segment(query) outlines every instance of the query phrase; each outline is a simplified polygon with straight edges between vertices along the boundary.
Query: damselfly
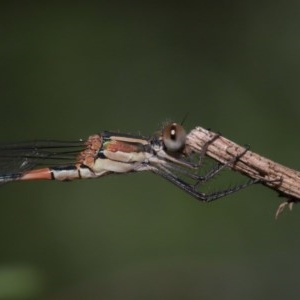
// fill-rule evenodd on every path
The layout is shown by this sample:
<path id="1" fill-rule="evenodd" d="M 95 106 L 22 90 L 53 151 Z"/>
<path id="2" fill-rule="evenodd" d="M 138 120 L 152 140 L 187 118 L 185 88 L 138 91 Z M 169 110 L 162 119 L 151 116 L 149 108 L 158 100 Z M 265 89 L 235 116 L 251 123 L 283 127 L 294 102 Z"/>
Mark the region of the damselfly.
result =
<path id="1" fill-rule="evenodd" d="M 208 202 L 233 193 L 255 182 L 254 180 L 238 186 L 209 194 L 199 191 L 202 184 L 212 178 L 224 168 L 227 164 L 218 164 L 202 177 L 197 172 L 201 164 L 191 162 L 189 154 L 185 151 L 186 133 L 183 127 L 176 123 L 168 123 L 159 134 L 149 137 L 136 136 L 105 131 L 100 134 L 93 135 L 84 141 L 69 142 L 55 141 L 37 141 L 0 145 L 0 183 L 15 181 L 38 180 L 51 180 L 68 181 L 78 179 L 98 178 L 105 175 L 144 171 L 150 171 L 163 177 L 199 200 Z"/>

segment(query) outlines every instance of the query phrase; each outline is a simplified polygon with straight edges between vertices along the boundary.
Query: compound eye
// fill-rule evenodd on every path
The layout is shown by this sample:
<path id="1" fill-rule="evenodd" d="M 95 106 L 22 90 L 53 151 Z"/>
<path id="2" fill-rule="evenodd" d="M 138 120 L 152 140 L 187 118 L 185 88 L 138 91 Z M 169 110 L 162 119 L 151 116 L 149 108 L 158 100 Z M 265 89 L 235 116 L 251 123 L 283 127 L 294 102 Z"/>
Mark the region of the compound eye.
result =
<path id="1" fill-rule="evenodd" d="M 176 152 L 180 150 L 185 146 L 186 138 L 186 133 L 183 127 L 180 125 L 176 123 L 171 123 L 164 128 L 162 132 L 162 139 L 167 151 L 174 152 Z"/>

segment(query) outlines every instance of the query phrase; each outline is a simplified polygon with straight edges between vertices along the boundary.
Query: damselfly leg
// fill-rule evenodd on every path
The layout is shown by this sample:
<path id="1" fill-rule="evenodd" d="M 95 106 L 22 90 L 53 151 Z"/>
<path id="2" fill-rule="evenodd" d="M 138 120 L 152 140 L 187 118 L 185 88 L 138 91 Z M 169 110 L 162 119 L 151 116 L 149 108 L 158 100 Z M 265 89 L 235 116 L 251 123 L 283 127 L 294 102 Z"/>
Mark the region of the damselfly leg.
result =
<path id="1" fill-rule="evenodd" d="M 204 202 L 210 202 L 218 199 L 225 196 L 232 194 L 253 184 L 260 182 L 260 180 L 256 179 L 250 180 L 242 184 L 236 185 L 236 186 L 221 190 L 211 193 L 205 193 L 198 190 L 199 187 L 213 178 L 218 174 L 225 168 L 233 164 L 239 160 L 248 150 L 250 146 L 246 146 L 245 150 L 237 156 L 233 157 L 229 160 L 223 164 L 219 163 L 215 164 L 205 175 L 199 175 L 195 174 L 173 164 L 158 168 L 153 172 L 159 175 L 176 185 L 193 196 L 197 199 Z M 175 174 L 182 174 L 196 181 L 193 185 L 184 180 L 179 176 Z M 203 157 L 205 153 L 203 151 L 199 154 L 201 155 L 200 160 L 201 164 L 199 164 L 198 169 L 202 164 Z"/>

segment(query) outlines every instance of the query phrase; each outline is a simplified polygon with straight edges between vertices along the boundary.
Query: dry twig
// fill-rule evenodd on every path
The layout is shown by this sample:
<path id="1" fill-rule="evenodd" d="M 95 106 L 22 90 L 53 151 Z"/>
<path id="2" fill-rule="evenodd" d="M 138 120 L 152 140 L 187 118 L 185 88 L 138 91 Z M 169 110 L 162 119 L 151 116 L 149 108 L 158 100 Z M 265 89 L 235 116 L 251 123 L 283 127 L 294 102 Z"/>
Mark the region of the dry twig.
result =
<path id="1" fill-rule="evenodd" d="M 279 206 L 276 215 L 277 217 L 288 204 L 291 209 L 293 203 L 300 201 L 300 172 L 294 170 L 277 163 L 249 150 L 236 161 L 233 165 L 228 165 L 231 169 L 236 171 L 253 179 L 260 179 L 260 182 L 266 186 L 278 192 L 280 196 L 285 197 L 287 200 Z M 186 150 L 201 153 L 206 147 L 205 155 L 214 159 L 215 160 L 224 164 L 234 157 L 236 157 L 245 151 L 245 146 L 241 146 L 216 133 L 212 132 L 201 127 L 196 127 L 187 136 Z"/>

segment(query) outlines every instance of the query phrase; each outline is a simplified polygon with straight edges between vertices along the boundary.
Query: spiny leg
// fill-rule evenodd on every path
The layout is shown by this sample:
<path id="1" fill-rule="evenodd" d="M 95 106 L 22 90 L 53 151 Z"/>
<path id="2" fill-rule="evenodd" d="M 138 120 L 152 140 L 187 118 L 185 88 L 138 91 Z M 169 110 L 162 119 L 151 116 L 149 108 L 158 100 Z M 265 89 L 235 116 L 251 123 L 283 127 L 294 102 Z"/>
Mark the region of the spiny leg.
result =
<path id="1" fill-rule="evenodd" d="M 212 139 L 205 143 L 200 152 L 199 153 L 199 160 L 197 164 L 196 163 L 195 167 L 200 168 L 202 166 L 203 160 L 206 154 L 208 148 L 210 144 L 211 144 L 217 139 L 221 136 L 220 135 L 219 133 L 216 133 L 213 137 Z"/>
<path id="2" fill-rule="evenodd" d="M 201 200 L 205 202 L 211 202 L 218 199 L 228 195 L 233 194 L 251 185 L 259 182 L 261 180 L 259 179 L 251 179 L 246 182 L 242 184 L 237 185 L 231 188 L 226 189 L 209 194 L 201 193 L 202 198 L 198 200 Z"/>
<path id="3" fill-rule="evenodd" d="M 245 145 L 245 149 L 243 152 L 224 163 L 218 163 L 213 166 L 205 175 L 198 175 L 188 172 L 181 171 L 190 177 L 191 178 L 197 180 L 196 184 L 194 185 L 195 187 L 201 183 L 204 183 L 211 179 L 225 168 L 239 160 L 249 149 L 249 145 Z M 201 167 L 208 148 L 210 144 L 220 137 L 220 133 L 216 133 L 213 137 L 212 139 L 205 143 L 205 144 L 202 148 L 200 153 L 199 154 L 199 159 L 198 163 L 193 166 L 199 169 Z M 179 169 L 175 166 L 171 164 L 170 169 Z"/>
<path id="4" fill-rule="evenodd" d="M 238 155 L 233 157 L 229 160 L 224 163 L 225 164 L 219 163 L 218 163 L 211 168 L 205 175 L 199 177 L 195 185 L 194 186 L 195 188 L 200 184 L 204 183 L 208 181 L 220 172 L 225 168 L 237 162 L 249 149 L 250 148 L 249 145 L 246 145 L 244 151 L 243 151 L 239 154 Z"/>
<path id="5" fill-rule="evenodd" d="M 177 186 L 191 195 L 197 199 L 197 200 L 205 202 L 210 202 L 239 191 L 251 185 L 259 182 L 261 180 L 257 179 L 253 179 L 243 184 L 227 189 L 208 194 L 201 192 L 197 191 L 194 186 L 189 184 L 173 174 L 168 169 L 162 168 L 158 169 L 156 168 L 151 170 L 153 171 L 153 172 L 161 176 Z"/>
<path id="6" fill-rule="evenodd" d="M 164 170 L 173 173 L 173 171 L 177 172 L 186 176 L 197 181 L 196 182 L 193 186 L 195 188 L 200 184 L 204 183 L 208 181 L 220 172 L 225 168 L 239 160 L 249 149 L 249 146 L 247 145 L 242 153 L 232 158 L 225 163 L 224 164 L 220 163 L 215 164 L 205 175 L 198 175 L 172 163 L 168 163 L 165 167 L 164 165 Z"/>
<path id="7" fill-rule="evenodd" d="M 160 166 L 151 170 L 155 173 L 160 175 L 177 186 L 190 194 L 200 201 L 209 202 L 216 200 L 227 195 L 232 194 L 253 184 L 260 182 L 260 179 L 252 179 L 244 183 L 231 188 L 226 189 L 212 193 L 208 194 L 197 190 L 197 186 L 201 183 L 205 183 L 212 178 L 222 170 L 237 161 L 249 150 L 249 146 L 246 146 L 244 150 L 238 155 L 229 160 L 223 164 L 219 163 L 212 168 L 205 176 L 201 176 L 188 172 L 183 169 L 171 164 L 167 166 Z M 186 175 L 193 179 L 197 180 L 196 184 L 190 184 L 183 180 L 177 176 L 171 171 L 177 171 L 182 174 Z"/>

